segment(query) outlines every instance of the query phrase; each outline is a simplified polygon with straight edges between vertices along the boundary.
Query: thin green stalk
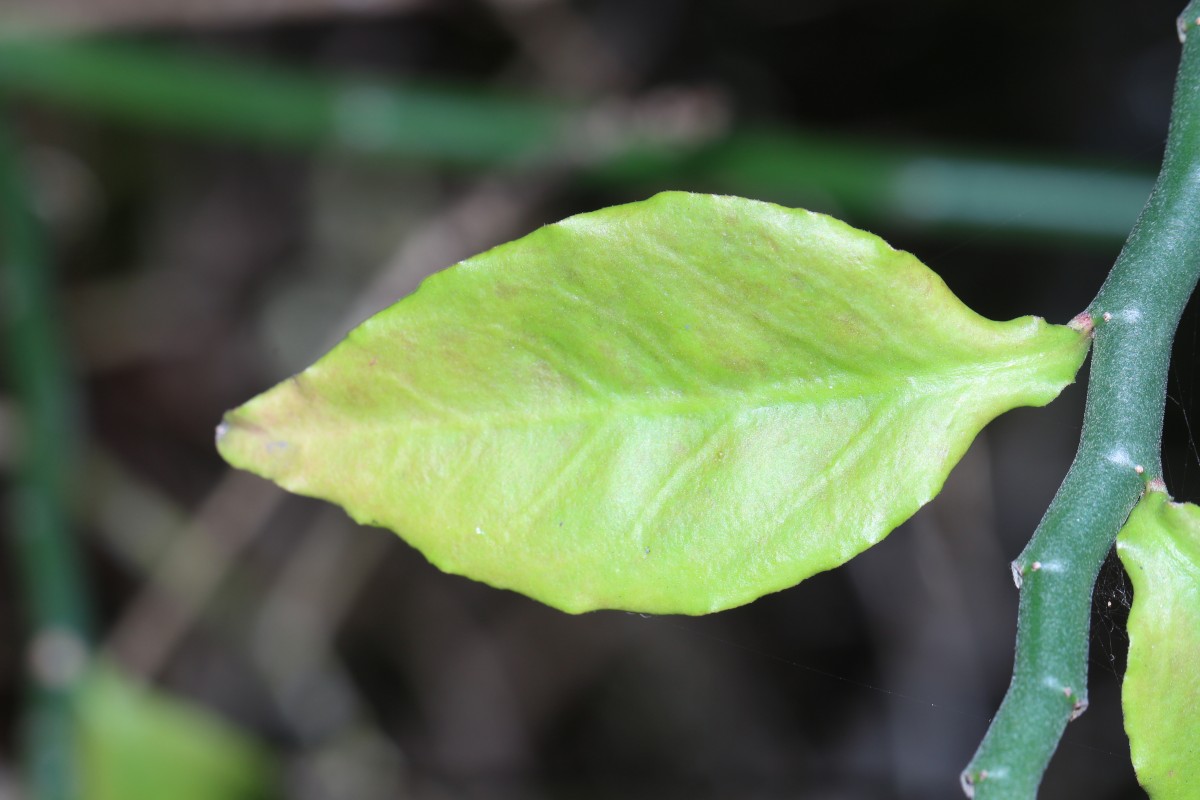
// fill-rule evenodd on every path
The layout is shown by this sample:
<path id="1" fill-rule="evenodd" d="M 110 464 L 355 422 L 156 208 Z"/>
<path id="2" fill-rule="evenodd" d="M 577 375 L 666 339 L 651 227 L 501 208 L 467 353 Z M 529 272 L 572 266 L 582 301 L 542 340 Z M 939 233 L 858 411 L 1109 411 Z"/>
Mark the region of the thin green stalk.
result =
<path id="1" fill-rule="evenodd" d="M 566 115 L 560 105 L 483 92 L 397 84 L 365 79 L 339 79 L 240 59 L 127 42 L 83 39 L 35 40 L 0 38 L 0 87 L 119 121 L 287 149 L 332 148 L 371 155 L 437 160 L 470 168 L 525 163 L 531 153 L 551 149 L 557 140 Z"/>
<path id="2" fill-rule="evenodd" d="M 9 497 L 12 514 L 10 545 L 17 566 L 30 636 L 29 655 L 31 682 L 24 725 L 25 767 L 33 800 L 76 800 L 79 796 L 73 705 L 76 686 L 86 661 L 86 608 L 76 553 L 70 534 L 69 506 L 71 466 L 74 462 L 73 392 L 53 311 L 53 281 L 20 169 L 20 159 L 0 111 L 0 331 L 3 335 L 6 372 L 23 421 L 18 473 Z"/>
<path id="3" fill-rule="evenodd" d="M 1005 699 L 977 753 L 962 776 L 965 791 L 981 800 L 1034 798 L 1045 769 L 1068 721 L 1087 707 L 1087 651 L 1092 591 L 1099 569 L 1123 523 L 1150 480 L 1162 480 L 1160 450 L 1169 357 L 1178 320 L 1200 274 L 1200 0 L 1191 1 L 1181 18 L 1181 35 L 1186 31 L 1163 167 L 1150 198 L 1109 275 L 1087 312 L 1095 329 L 1088 397 L 1080 446 L 1071 468 L 1031 541 L 1012 566 L 1020 587 L 1017 647 L 1013 678 Z"/>
<path id="4" fill-rule="evenodd" d="M 1125 237 L 1150 187 L 1152 177 L 1136 170 L 1002 157 L 993 154 L 912 148 L 769 130 L 739 130 L 720 136 L 704 127 L 675 136 L 655 133 L 626 109 L 577 107 L 535 99 L 396 82 L 312 75 L 301 71 L 124 42 L 69 39 L 38 41 L 0 38 L 0 88 L 116 121 L 281 148 L 332 149 L 379 158 L 416 160 L 469 169 L 575 166 L 582 180 L 600 185 L 730 192 L 927 229 L 970 229 L 1004 236 L 1111 242 Z"/>

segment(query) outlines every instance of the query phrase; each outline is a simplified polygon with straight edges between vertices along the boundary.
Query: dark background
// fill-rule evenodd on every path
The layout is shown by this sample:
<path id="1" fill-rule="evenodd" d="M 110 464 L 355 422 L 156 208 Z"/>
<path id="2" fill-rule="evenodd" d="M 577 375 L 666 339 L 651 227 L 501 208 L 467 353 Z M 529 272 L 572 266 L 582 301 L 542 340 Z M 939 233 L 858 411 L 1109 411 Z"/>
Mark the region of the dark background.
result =
<path id="1" fill-rule="evenodd" d="M 10 105 L 52 244 L 85 436 L 76 521 L 102 642 L 128 670 L 208 706 L 267 742 L 283 763 L 287 798 L 950 798 L 1009 680 L 1017 596 L 1008 571 L 1062 477 L 1077 441 L 1084 389 L 1076 384 L 1048 409 L 1012 411 L 983 432 L 933 504 L 851 564 L 743 608 L 704 618 L 652 618 L 610 611 L 571 618 L 516 595 L 440 574 L 394 535 L 353 525 L 340 511 L 226 470 L 211 443 L 221 413 L 308 364 L 359 319 L 408 293 L 428 272 L 570 214 L 678 188 L 736 192 L 837 214 L 919 255 L 975 310 L 998 320 L 1034 313 L 1062 323 L 1087 305 L 1120 247 L 1121 236 L 1021 231 L 1021 212 L 975 225 L 924 225 L 811 186 L 729 181 L 697 160 L 675 170 L 595 179 L 588 136 L 572 156 L 471 165 L 417 156 L 379 158 L 328 142 L 283 147 L 163 122 L 155 125 L 16 85 Z M 283 17 L 252 0 L 191 20 L 154 3 L 27 5 L 8 2 L 0 19 L 156 48 L 285 66 L 303 73 L 460 88 L 554 101 L 616 127 L 631 114 L 704 141 L 755 128 L 862 149 L 862 161 L 912 149 L 1000 160 L 1032 158 L 1151 175 L 1160 159 L 1177 56 L 1173 3 L 739 2 L 512 0 L 392 3 L 370 15 L 322 5 Z M 1104 567 L 1094 605 L 1090 711 L 1070 727 L 1043 784 L 1043 798 L 1138 798 L 1118 706 L 1130 588 L 1114 560 Z M 22 607 L 10 558 L 0 564 L 0 772 L 12 778 L 22 667 Z M 1192 404 L 1196 322 L 1190 311 L 1181 328 L 1167 417 L 1167 483 L 1176 497 L 1194 499 L 1199 462 L 1181 409 Z M 16 460 L 17 401 L 0 386 L 0 481 Z"/>

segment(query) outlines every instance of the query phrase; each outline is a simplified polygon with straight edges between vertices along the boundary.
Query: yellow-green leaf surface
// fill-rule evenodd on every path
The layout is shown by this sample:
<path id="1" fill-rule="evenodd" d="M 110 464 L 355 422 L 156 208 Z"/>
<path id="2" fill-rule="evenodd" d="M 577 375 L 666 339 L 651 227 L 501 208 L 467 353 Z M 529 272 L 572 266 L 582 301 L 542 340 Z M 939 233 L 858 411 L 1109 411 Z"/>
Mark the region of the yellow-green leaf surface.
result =
<path id="1" fill-rule="evenodd" d="M 1200 796 L 1200 506 L 1171 503 L 1164 492 L 1151 490 L 1135 508 L 1117 540 L 1118 553 L 1133 583 L 1134 598 L 1128 621 L 1130 648 L 1122 695 L 1126 730 L 1130 739 L 1132 759 L 1139 780 L 1154 800 L 1192 800 Z"/>
<path id="2" fill-rule="evenodd" d="M 256 741 L 201 708 L 138 684 L 109 667 L 97 667 L 83 684 L 78 702 L 80 737 L 84 761 L 84 800 L 264 800 L 278 796 L 275 770 L 265 751 Z"/>
<path id="3" fill-rule="evenodd" d="M 999 324 L 972 313 L 916 258 L 828 216 L 731 197 L 666 193 L 649 200 L 572 217 L 427 278 L 417 293 L 368 320 L 313 366 L 228 414 L 217 439 L 224 458 L 292 490 L 341 503 L 357 520 L 394 529 L 442 569 L 517 590 L 571 613 L 600 608 L 696 614 L 737 606 L 842 563 L 876 542 L 931 498 L 984 423 L 1013 406 L 1046 404 L 1072 379 L 1086 352 L 1086 335 L 1030 317 Z"/>

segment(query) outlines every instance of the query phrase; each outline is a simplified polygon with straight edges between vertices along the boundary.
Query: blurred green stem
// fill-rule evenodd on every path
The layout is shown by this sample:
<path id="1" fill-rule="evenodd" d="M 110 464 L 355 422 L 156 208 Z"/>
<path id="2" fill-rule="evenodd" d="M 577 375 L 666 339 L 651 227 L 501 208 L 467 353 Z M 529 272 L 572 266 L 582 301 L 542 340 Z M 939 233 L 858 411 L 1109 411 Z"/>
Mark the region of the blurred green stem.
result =
<path id="1" fill-rule="evenodd" d="M 25 766 L 33 800 L 76 800 L 80 795 L 76 774 L 79 759 L 75 743 L 73 698 L 87 659 L 87 611 L 77 555 L 70 533 L 70 486 L 75 458 L 74 392 L 54 311 L 53 278 L 21 169 L 21 159 L 0 106 L 0 304 L 6 373 L 22 419 L 17 476 L 8 497 L 12 513 L 11 540 L 30 636 L 28 649 L 31 683 L 24 730 Z"/>
<path id="2" fill-rule="evenodd" d="M 1012 566 L 1020 587 L 1017 650 L 1012 681 L 1005 699 L 975 757 L 963 775 L 965 790 L 981 800 L 1028 800 L 1035 796 L 1045 769 L 1069 720 L 1086 708 L 1088 632 L 1094 582 L 1118 532 L 1150 480 L 1162 478 L 1160 450 L 1169 359 L 1178 321 L 1200 275 L 1200 0 L 1193 0 L 1180 19 L 1188 34 L 1179 71 L 1164 162 L 1154 190 L 1102 288 L 1086 312 L 1095 326 L 1087 404 L 1079 449 L 1068 474 L 1030 542 Z"/>
<path id="3" fill-rule="evenodd" d="M 704 92 L 675 109 L 695 118 L 682 126 L 657 98 L 579 107 L 499 94 L 351 78 L 330 78 L 282 68 L 116 41 L 60 40 L 33 41 L 0 38 L 0 87 L 112 120 L 289 149 L 330 148 L 378 157 L 421 160 L 465 168 L 574 168 L 583 180 L 653 193 L 664 188 L 736 193 L 848 216 L 929 229 L 966 229 L 1004 236 L 1116 242 L 1125 237 L 1150 187 L 1151 177 L 1138 171 L 886 145 L 759 129 L 725 134 Z"/>

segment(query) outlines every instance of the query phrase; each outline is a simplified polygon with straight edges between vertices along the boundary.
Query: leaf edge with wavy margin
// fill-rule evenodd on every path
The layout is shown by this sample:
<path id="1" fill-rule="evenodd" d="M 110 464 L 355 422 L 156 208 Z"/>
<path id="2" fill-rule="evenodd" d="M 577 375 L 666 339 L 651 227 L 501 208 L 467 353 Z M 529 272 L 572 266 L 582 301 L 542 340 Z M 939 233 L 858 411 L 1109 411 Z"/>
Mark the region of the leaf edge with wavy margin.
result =
<path id="1" fill-rule="evenodd" d="M 643 201 L 571 217 L 433 275 L 412 295 L 364 323 L 312 367 L 226 415 L 217 445 L 228 462 L 272 479 L 290 491 L 333 500 L 360 522 L 393 528 L 443 570 L 519 591 L 572 614 L 606 607 L 654 613 L 702 614 L 740 605 L 836 566 L 876 543 L 939 492 L 947 474 L 986 422 L 1017 405 L 1045 405 L 1072 381 L 1089 345 L 1085 333 L 1030 317 L 999 324 L 974 314 L 917 258 L 828 216 L 732 197 L 665 192 Z M 509 432 L 507 413 L 558 420 L 541 408 L 568 409 L 598 387 L 604 430 L 560 430 L 561 451 Z M 701 399 L 730 414 L 736 437 L 688 423 Z M 899 428 L 869 403 L 888 393 L 862 389 L 882 381 L 913 423 Z M 724 394 L 748 373 L 755 382 L 753 402 L 723 408 Z M 799 470 L 828 456 L 834 468 L 805 482 Z M 666 420 L 638 427 L 637 409 L 648 404 Z M 853 497 L 859 466 L 878 477 Z M 936 375 L 908 366 L 948 358 Z M 830 413 L 796 399 L 816 391 Z M 386 407 L 404 394 L 403 415 Z M 871 439 L 849 430 L 862 419 Z M 423 440 L 428 419 L 441 431 Z M 665 463 L 687 453 L 684 465 Z M 593 468 L 599 454 L 611 463 Z"/>

